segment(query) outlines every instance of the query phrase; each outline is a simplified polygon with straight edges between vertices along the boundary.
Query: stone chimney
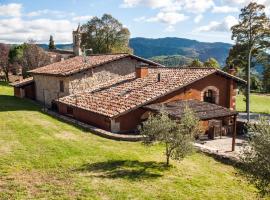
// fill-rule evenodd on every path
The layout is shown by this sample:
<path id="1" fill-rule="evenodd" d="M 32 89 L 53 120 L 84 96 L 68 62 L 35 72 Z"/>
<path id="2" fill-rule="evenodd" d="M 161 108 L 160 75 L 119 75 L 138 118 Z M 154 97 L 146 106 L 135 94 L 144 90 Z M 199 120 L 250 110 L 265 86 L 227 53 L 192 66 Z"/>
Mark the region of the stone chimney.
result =
<path id="1" fill-rule="evenodd" d="M 234 76 L 236 75 L 236 71 L 234 67 L 234 66 L 231 65 L 229 68 L 228 73 Z"/>
<path id="2" fill-rule="evenodd" d="M 149 73 L 148 68 L 147 66 L 139 66 L 138 68 L 137 66 L 135 70 L 136 74 L 136 78 L 142 78 L 147 77 Z"/>

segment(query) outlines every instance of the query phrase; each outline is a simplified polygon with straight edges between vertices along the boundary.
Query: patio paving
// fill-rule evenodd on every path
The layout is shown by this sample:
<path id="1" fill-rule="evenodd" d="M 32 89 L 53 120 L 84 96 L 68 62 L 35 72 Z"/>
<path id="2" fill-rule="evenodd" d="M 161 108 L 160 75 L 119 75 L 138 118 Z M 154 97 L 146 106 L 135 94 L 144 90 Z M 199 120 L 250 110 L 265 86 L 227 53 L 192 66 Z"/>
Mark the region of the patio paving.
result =
<path id="1" fill-rule="evenodd" d="M 244 137 L 238 136 L 236 139 L 235 151 L 232 151 L 232 137 L 227 136 L 223 136 L 220 138 L 221 137 L 217 137 L 213 140 L 208 140 L 210 139 L 205 140 L 201 140 L 196 142 L 195 145 L 196 147 L 205 152 L 217 155 L 218 156 L 220 156 L 234 159 L 239 160 L 239 157 L 242 151 L 243 147 L 246 142 L 246 140 Z"/>

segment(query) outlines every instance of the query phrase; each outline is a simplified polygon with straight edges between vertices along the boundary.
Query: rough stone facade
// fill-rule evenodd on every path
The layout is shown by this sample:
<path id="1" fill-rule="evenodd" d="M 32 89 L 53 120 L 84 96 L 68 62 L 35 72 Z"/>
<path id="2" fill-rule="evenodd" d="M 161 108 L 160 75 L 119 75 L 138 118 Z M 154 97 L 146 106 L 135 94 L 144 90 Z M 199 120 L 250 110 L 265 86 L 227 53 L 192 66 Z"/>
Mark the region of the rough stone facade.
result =
<path id="1" fill-rule="evenodd" d="M 42 103 L 45 103 L 46 106 L 50 107 L 53 100 L 67 95 L 69 94 L 68 79 L 67 77 L 57 77 L 53 76 L 37 75 L 33 75 L 36 87 L 36 100 Z M 64 92 L 60 92 L 60 81 L 63 81 L 64 85 Z"/>
<path id="2" fill-rule="evenodd" d="M 135 68 L 140 65 L 139 61 L 127 57 L 122 59 L 105 64 L 101 66 L 96 67 L 80 73 L 77 73 L 67 77 L 59 77 L 55 76 L 41 75 L 33 74 L 34 80 L 36 84 L 36 97 L 37 101 L 41 102 L 46 104 L 46 106 L 51 107 L 52 101 L 56 99 L 67 95 L 76 93 L 81 92 L 94 86 L 98 84 L 103 83 L 111 79 L 117 78 L 117 77 L 135 72 Z M 63 81 L 64 87 L 64 92 L 60 92 L 60 81 Z"/>

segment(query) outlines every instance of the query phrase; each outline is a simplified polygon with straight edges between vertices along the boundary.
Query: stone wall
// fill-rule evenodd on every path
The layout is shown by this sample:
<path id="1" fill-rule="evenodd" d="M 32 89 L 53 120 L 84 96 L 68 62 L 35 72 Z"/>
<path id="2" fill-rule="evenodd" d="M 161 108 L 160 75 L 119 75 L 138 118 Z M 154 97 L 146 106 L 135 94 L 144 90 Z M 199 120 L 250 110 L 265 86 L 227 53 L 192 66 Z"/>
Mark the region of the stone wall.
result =
<path id="1" fill-rule="evenodd" d="M 96 85 L 118 77 L 119 76 L 126 75 L 135 72 L 135 68 L 141 64 L 136 60 L 128 57 L 100 66 L 78 73 L 68 77 L 62 77 L 39 75 L 33 75 L 36 86 L 36 97 L 37 101 L 44 103 L 50 108 L 52 100 L 71 94 L 81 92 L 92 87 Z M 64 92 L 60 92 L 60 80 L 64 81 Z"/>
<path id="2" fill-rule="evenodd" d="M 74 74 L 73 76 L 69 77 L 69 83 L 70 93 L 75 93 L 83 91 L 87 89 L 89 89 L 94 86 L 105 82 L 112 79 L 135 72 L 135 67 L 139 66 L 139 62 L 137 60 L 129 58 L 124 58 L 92 69 L 90 69 L 81 73 Z"/>
<path id="3" fill-rule="evenodd" d="M 47 76 L 41 75 L 33 75 L 35 83 L 36 93 L 36 100 L 42 103 L 44 103 L 45 101 L 46 106 L 50 107 L 51 105 L 52 100 L 65 96 L 69 94 L 69 89 L 68 78 L 64 77 Z M 61 79 L 64 83 L 64 92 L 60 92 L 60 83 Z"/>

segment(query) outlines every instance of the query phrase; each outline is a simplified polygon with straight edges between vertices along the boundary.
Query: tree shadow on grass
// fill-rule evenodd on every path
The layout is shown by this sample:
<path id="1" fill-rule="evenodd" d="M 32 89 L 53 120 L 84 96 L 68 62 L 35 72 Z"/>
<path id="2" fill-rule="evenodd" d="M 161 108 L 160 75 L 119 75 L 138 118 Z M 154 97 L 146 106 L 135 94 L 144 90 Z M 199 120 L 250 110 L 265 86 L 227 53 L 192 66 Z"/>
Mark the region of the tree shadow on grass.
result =
<path id="1" fill-rule="evenodd" d="M 86 172 L 92 172 L 94 177 L 105 178 L 109 178 L 113 179 L 120 178 L 131 180 L 150 179 L 162 177 L 165 170 L 169 170 L 171 167 L 166 165 L 165 163 L 153 162 L 142 162 L 134 160 L 109 160 L 111 161 L 92 163 L 94 164 L 86 164 L 84 165 L 80 168 L 75 170 L 75 171 Z"/>

